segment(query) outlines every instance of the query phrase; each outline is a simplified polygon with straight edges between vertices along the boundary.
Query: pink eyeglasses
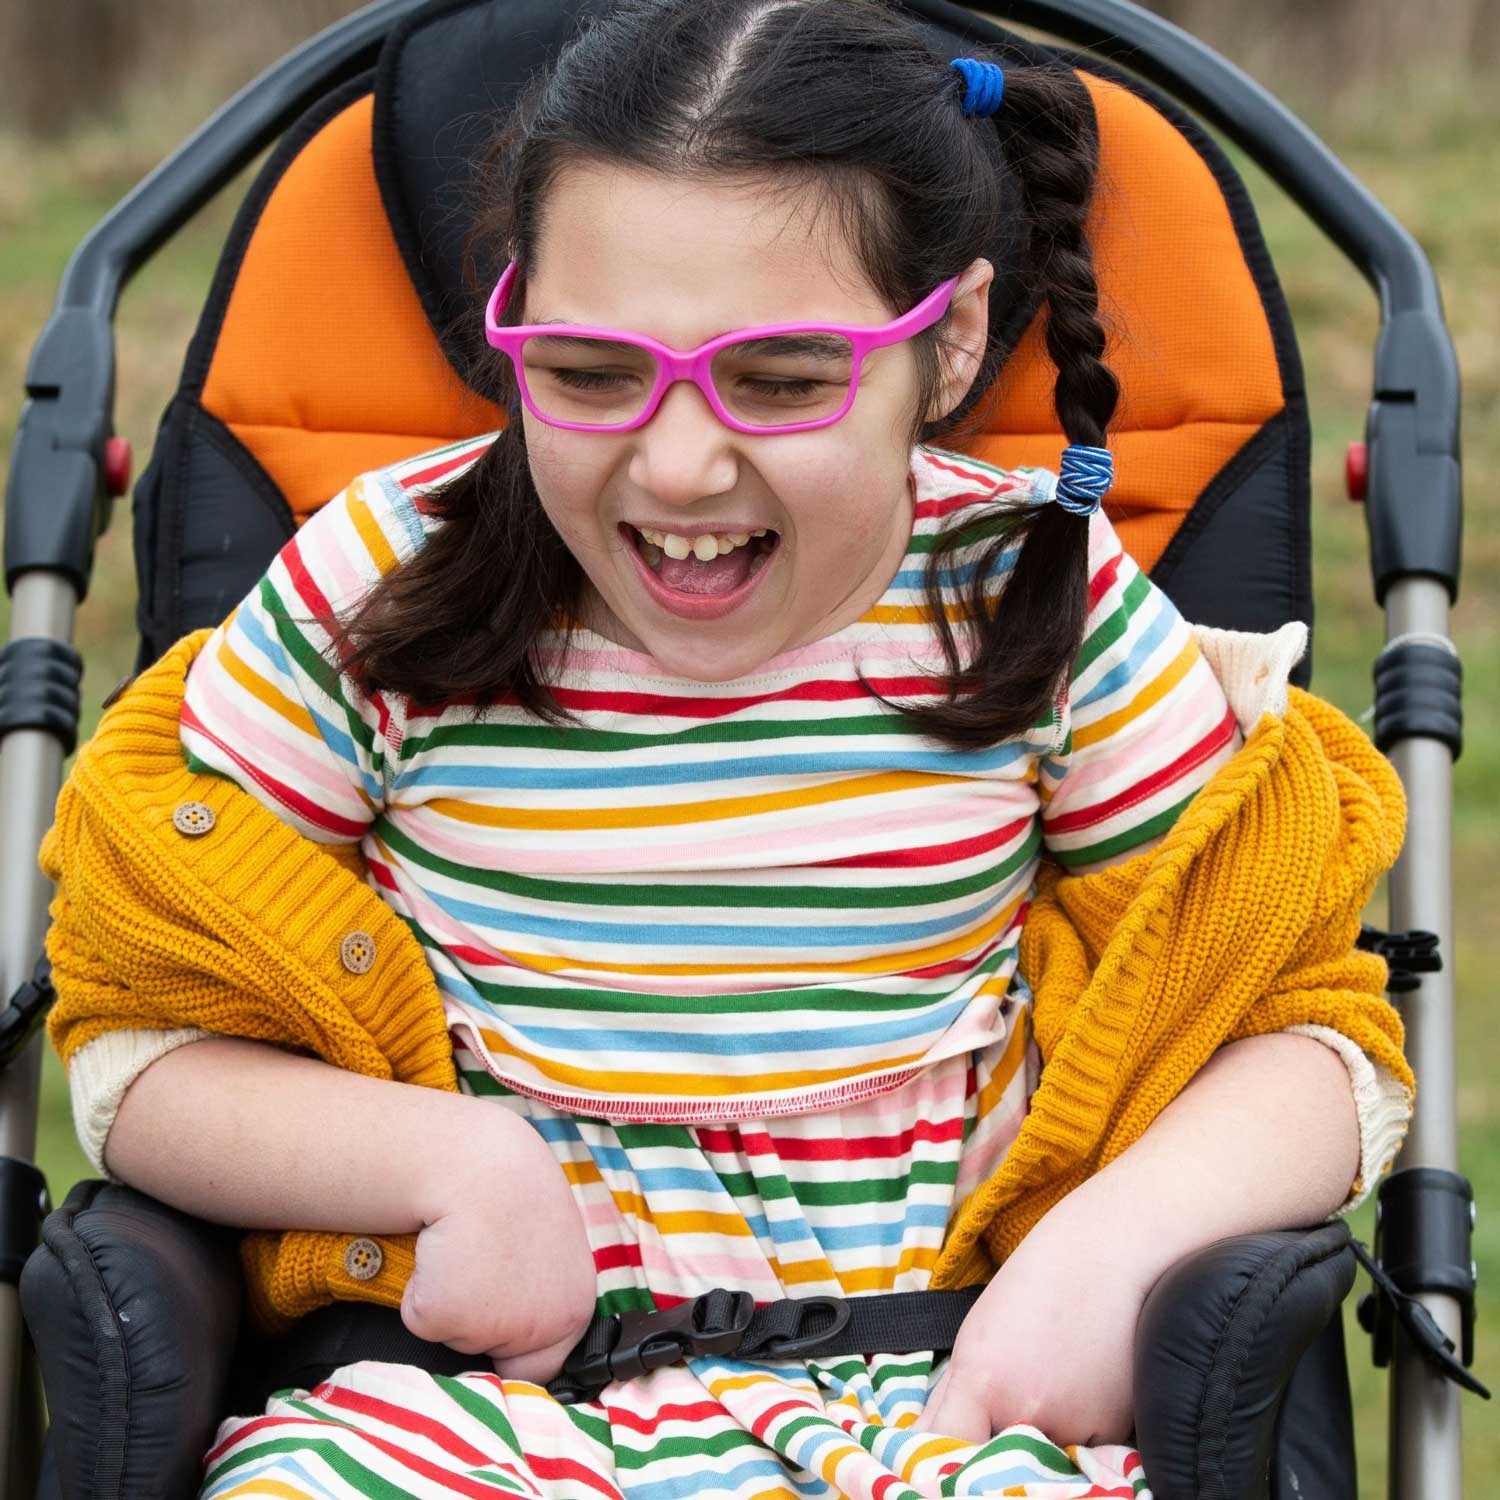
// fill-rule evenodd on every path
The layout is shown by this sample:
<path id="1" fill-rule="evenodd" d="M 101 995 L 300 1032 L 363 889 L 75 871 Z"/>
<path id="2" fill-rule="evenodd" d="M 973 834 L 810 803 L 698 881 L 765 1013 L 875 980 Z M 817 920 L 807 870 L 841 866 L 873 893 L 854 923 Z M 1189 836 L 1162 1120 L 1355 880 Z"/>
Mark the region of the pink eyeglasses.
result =
<path id="1" fill-rule="evenodd" d="M 697 385 L 719 420 L 736 432 L 763 435 L 804 431 L 834 424 L 848 412 L 857 394 L 861 361 L 869 350 L 899 343 L 936 323 L 948 309 L 958 277 L 943 282 L 910 311 L 890 323 L 875 327 L 814 323 L 784 323 L 730 331 L 688 351 L 674 350 L 646 336 L 617 330 L 562 323 L 499 326 L 518 270 L 513 261 L 500 278 L 485 312 L 487 341 L 512 359 L 524 405 L 540 422 L 574 431 L 624 432 L 649 422 L 669 386 L 684 379 Z"/>

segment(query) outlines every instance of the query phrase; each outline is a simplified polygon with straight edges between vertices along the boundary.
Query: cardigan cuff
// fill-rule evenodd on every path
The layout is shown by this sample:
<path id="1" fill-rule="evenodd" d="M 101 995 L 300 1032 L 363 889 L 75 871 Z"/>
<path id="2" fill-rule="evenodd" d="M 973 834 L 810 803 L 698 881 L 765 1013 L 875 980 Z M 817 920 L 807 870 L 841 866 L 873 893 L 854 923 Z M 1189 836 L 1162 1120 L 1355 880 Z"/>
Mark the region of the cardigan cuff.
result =
<path id="1" fill-rule="evenodd" d="M 1353 1040 L 1331 1027 L 1313 1024 L 1300 1024 L 1287 1027 L 1285 1032 L 1315 1038 L 1339 1054 L 1348 1069 L 1356 1107 L 1360 1141 L 1359 1170 L 1348 1197 L 1329 1219 L 1344 1216 L 1360 1206 L 1378 1181 L 1390 1168 L 1404 1139 L 1412 1112 L 1413 1099 L 1410 1091 L 1383 1065 L 1373 1062 Z"/>
<path id="2" fill-rule="evenodd" d="M 67 1071 L 75 1128 L 82 1149 L 91 1166 L 109 1181 L 118 1182 L 103 1162 L 107 1140 L 125 1093 L 141 1073 L 155 1061 L 182 1046 L 211 1037 L 214 1033 L 194 1026 L 165 1030 L 128 1028 L 104 1033 L 77 1050 L 69 1061 Z"/>

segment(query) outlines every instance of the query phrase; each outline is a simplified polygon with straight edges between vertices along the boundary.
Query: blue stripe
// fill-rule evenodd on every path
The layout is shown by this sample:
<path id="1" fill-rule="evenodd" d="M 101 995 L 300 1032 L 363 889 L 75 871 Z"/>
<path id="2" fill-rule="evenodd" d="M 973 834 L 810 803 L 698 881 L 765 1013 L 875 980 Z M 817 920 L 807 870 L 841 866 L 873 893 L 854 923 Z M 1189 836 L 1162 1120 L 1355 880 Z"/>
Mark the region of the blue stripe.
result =
<path id="1" fill-rule="evenodd" d="M 555 1027 L 512 1024 L 510 1029 L 538 1047 L 564 1053 L 570 1048 L 581 1048 L 604 1054 L 678 1052 L 708 1056 L 737 1056 L 845 1049 L 852 1045 L 876 1045 L 920 1036 L 945 1027 L 969 1004 L 972 996 L 958 995 L 895 1021 L 880 1023 L 862 1022 L 852 1035 L 847 1019 L 832 1027 L 743 1033 L 720 1031 L 700 1033 L 663 1029 L 631 1030 L 596 1027 Z"/>
<path id="2" fill-rule="evenodd" d="M 831 923 L 790 927 L 696 923 L 605 923 L 546 917 L 483 905 L 431 890 L 426 894 L 447 914 L 472 926 L 513 935 L 565 939 L 585 945 L 592 943 L 648 946 L 654 949 L 731 947 L 745 949 L 792 948 L 804 951 L 832 947 L 867 947 L 941 937 L 977 925 L 992 909 L 1005 903 L 992 894 L 976 905 L 940 918 L 910 922 L 835 925 Z M 809 967 L 819 961 L 809 957 Z"/>
<path id="3" fill-rule="evenodd" d="M 909 1227 L 945 1228 L 948 1215 L 947 1205 L 910 1205 L 903 1218 L 886 1223 L 871 1223 L 853 1226 L 811 1226 L 819 1243 L 828 1251 L 846 1251 L 878 1246 L 887 1247 L 901 1244 Z"/>
<path id="4" fill-rule="evenodd" d="M 950 775 L 977 774 L 1001 770 L 1031 752 L 1024 742 L 1007 741 L 993 748 L 974 751 L 865 751 L 836 750 L 672 764 L 641 764 L 613 767 L 594 765 L 573 769 L 493 766 L 480 763 L 465 764 L 445 761 L 438 765 L 417 765 L 396 775 L 393 786 L 396 791 L 422 786 L 457 788 L 577 790 L 663 786 L 780 776 L 829 775 L 846 772 L 919 771 Z"/>
<path id="5" fill-rule="evenodd" d="M 239 610 L 234 618 L 234 627 L 242 637 L 245 655 L 258 654 L 275 668 L 274 678 L 262 668 L 259 675 L 281 689 L 290 700 L 301 705 L 311 717 L 323 743 L 357 779 L 359 784 L 374 803 L 383 804 L 385 792 L 382 781 L 361 763 L 353 737 L 310 703 L 304 687 L 305 678 L 292 665 L 279 643 L 267 632 L 258 597 Z M 299 740 L 306 743 L 306 735 L 298 735 Z"/>
<path id="6" fill-rule="evenodd" d="M 1147 659 L 1180 621 L 1180 616 L 1168 597 L 1163 593 L 1154 590 L 1141 605 L 1142 612 L 1153 598 L 1159 606 L 1157 615 L 1143 630 L 1123 661 L 1118 664 L 1081 698 L 1074 699 L 1071 706 L 1075 719 L 1078 711 L 1106 698 L 1126 686 L 1140 671 Z"/>
<path id="7" fill-rule="evenodd" d="M 421 548 L 426 540 L 426 531 L 420 514 L 412 497 L 402 489 L 389 472 L 383 471 L 379 474 L 380 488 L 390 507 L 391 512 L 404 528 L 410 547 L 408 556 Z M 458 470 L 453 477 L 464 471 Z"/>

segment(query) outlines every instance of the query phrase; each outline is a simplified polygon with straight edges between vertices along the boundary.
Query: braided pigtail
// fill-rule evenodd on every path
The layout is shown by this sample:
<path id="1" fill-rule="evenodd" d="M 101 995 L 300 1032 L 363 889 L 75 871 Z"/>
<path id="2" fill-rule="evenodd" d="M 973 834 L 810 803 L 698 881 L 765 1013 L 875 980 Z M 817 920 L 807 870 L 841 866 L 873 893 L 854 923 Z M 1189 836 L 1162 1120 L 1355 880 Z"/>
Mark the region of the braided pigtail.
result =
<path id="1" fill-rule="evenodd" d="M 970 663 L 963 665 L 943 608 L 942 575 L 955 549 L 973 540 L 973 526 L 958 525 L 942 535 L 934 546 L 925 581 L 927 599 L 948 662 L 952 701 L 935 708 L 932 724 L 951 742 L 986 747 L 1044 720 L 1080 647 L 1087 614 L 1088 519 L 1053 503 L 1019 515 L 996 536 L 979 559 L 966 605 L 975 635 Z M 1098 290 L 1086 228 L 1097 163 L 1097 132 L 1090 99 L 1073 71 L 1057 65 L 1005 69 L 1004 101 L 994 120 L 1006 165 L 1018 183 L 1029 234 L 1022 277 L 1027 305 L 1045 304 L 1045 344 L 1056 367 L 1055 410 L 1070 444 L 1103 448 L 1118 399 L 1118 382 L 1103 361 L 1105 334 L 1098 317 Z M 1003 554 L 1023 542 L 998 604 L 986 601 L 985 581 L 994 577 Z M 923 708 L 904 708 L 918 728 L 927 728 Z"/>

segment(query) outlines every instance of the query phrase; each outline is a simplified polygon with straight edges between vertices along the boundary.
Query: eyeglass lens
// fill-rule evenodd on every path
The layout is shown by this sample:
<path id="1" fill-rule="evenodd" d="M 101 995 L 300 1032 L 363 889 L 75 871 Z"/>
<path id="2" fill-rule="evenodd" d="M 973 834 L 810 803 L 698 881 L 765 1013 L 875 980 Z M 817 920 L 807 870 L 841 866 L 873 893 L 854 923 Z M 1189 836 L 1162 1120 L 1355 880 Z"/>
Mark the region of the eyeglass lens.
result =
<path id="1" fill-rule="evenodd" d="M 732 417 L 748 426 L 773 426 L 813 421 L 836 413 L 845 403 L 854 369 L 853 350 L 847 337 L 819 332 L 754 338 L 724 347 L 711 360 L 711 379 L 719 400 Z M 520 364 L 532 402 L 545 418 L 604 427 L 629 423 L 640 415 L 657 383 L 658 361 L 650 351 L 624 341 L 539 334 L 523 341 Z"/>

